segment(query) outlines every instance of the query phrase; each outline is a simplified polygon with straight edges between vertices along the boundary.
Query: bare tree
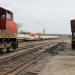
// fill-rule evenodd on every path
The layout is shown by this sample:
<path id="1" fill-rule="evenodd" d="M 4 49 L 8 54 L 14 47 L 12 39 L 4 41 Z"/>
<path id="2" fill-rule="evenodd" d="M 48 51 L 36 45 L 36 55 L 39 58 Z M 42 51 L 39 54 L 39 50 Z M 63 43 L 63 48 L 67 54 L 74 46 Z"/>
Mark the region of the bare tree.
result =
<path id="1" fill-rule="evenodd" d="M 22 24 L 21 23 L 17 23 L 17 33 L 19 33 L 20 28 L 21 30 Z"/>

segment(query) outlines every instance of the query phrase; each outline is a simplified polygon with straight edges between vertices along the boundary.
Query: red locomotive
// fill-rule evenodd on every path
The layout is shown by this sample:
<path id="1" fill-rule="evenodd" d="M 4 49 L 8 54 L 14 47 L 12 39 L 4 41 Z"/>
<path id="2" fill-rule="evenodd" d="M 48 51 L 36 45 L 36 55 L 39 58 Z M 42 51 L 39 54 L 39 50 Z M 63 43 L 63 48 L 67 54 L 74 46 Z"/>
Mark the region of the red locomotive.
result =
<path id="1" fill-rule="evenodd" d="M 12 12 L 1 7 L 0 8 L 0 51 L 3 51 L 1 50 L 6 49 L 8 53 L 9 51 L 10 53 L 10 48 L 15 49 L 18 47 L 17 36 L 17 28 L 16 24 L 13 19 L 13 13 Z"/>

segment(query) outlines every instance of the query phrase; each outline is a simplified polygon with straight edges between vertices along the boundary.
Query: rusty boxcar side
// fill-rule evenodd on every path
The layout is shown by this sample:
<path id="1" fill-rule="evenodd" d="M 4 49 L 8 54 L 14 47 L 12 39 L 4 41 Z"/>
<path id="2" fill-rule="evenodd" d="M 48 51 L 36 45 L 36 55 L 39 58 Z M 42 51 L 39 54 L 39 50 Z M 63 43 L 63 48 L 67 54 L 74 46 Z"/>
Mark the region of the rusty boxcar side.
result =
<path id="1" fill-rule="evenodd" d="M 75 49 L 75 19 L 74 19 L 72 20 L 71 21 L 71 26 L 72 38 L 72 49 Z"/>

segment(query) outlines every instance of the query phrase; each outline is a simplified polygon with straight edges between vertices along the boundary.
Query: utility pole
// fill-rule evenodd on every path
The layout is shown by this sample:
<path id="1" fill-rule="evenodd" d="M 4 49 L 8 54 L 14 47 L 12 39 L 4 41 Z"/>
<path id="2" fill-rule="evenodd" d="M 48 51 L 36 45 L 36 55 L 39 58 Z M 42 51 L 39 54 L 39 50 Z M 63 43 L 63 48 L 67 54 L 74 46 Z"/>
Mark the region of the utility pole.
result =
<path id="1" fill-rule="evenodd" d="M 17 35 L 19 32 L 19 30 L 22 26 L 22 24 L 18 23 L 17 24 Z"/>
<path id="2" fill-rule="evenodd" d="M 45 34 L 45 27 L 43 30 L 43 34 Z"/>

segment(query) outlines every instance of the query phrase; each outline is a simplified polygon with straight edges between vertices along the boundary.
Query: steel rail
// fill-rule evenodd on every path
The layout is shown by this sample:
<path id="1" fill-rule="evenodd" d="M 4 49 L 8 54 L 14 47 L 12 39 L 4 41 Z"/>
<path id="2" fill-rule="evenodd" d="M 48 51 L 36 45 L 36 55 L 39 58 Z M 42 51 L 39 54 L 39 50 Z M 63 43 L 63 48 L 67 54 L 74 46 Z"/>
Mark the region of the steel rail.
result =
<path id="1" fill-rule="evenodd" d="M 14 55 L 9 56 L 2 59 L 0 59 L 0 63 L 6 62 L 6 61 L 10 60 L 19 56 L 25 55 L 32 52 L 37 51 L 39 49 L 40 49 L 45 46 L 49 45 L 49 43 L 47 44 L 41 45 L 31 48 L 29 48 L 20 53 L 18 53 Z"/>

